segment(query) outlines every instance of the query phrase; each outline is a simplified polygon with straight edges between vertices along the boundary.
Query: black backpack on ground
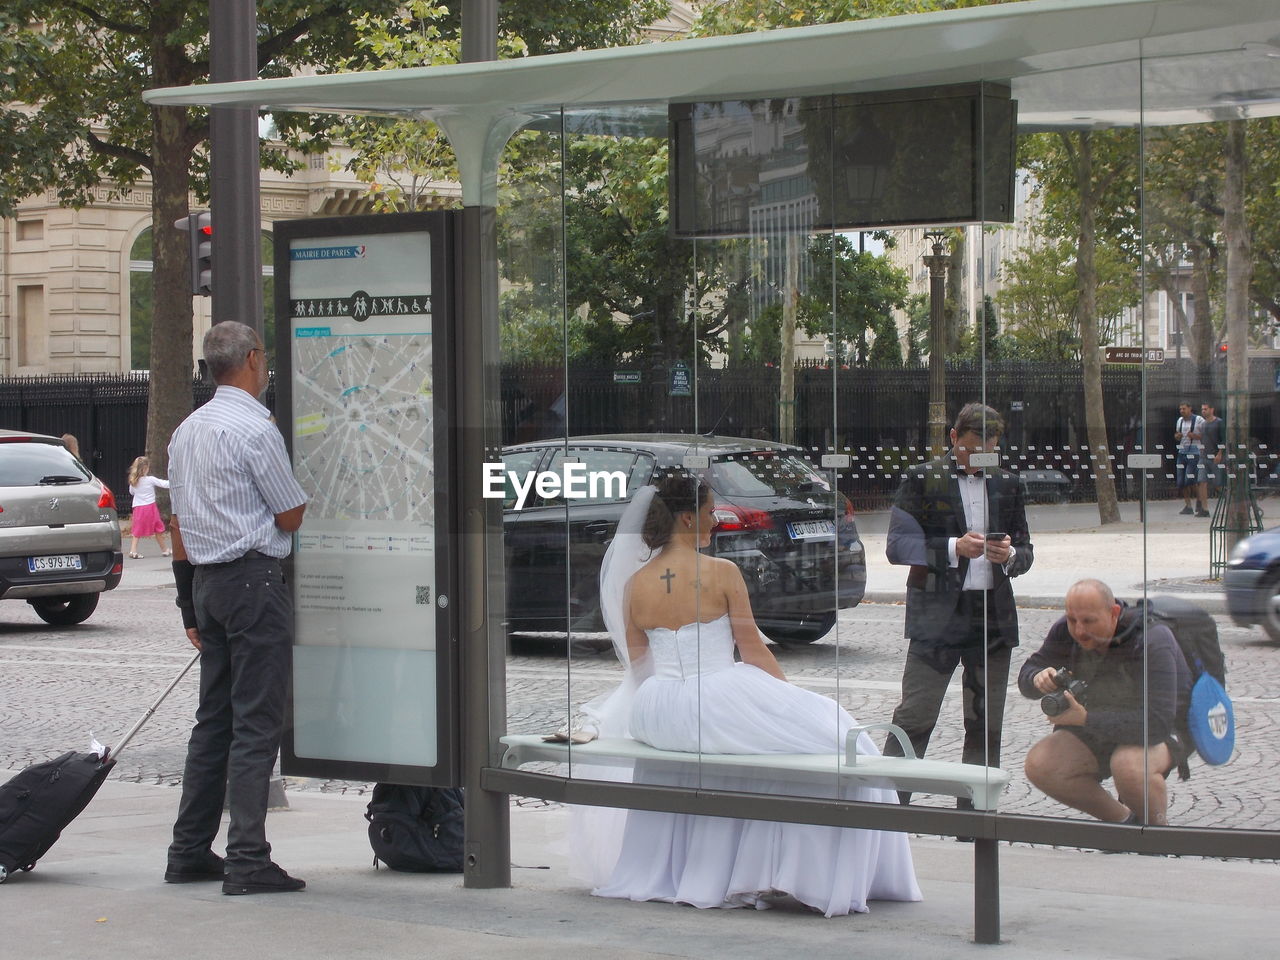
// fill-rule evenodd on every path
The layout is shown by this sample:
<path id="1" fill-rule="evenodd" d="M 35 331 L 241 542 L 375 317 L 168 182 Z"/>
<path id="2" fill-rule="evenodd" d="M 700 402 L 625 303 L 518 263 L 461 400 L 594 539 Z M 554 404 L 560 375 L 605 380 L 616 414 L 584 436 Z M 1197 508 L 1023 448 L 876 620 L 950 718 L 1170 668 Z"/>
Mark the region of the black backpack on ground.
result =
<path id="1" fill-rule="evenodd" d="M 1192 684 L 1192 702 L 1186 718 L 1182 718 L 1180 735 L 1188 738 L 1205 761 L 1212 764 L 1224 763 L 1229 758 L 1234 740 L 1234 722 L 1230 701 L 1225 692 L 1225 659 L 1220 644 L 1216 624 L 1211 615 L 1193 602 L 1178 597 L 1162 596 L 1137 601 L 1134 606 L 1152 622 L 1168 626 L 1179 645 L 1190 672 Z M 1229 727 L 1217 733 L 1216 739 L 1229 738 L 1221 743 L 1212 742 L 1216 737 L 1205 728 L 1203 718 L 1197 722 L 1197 716 L 1205 711 L 1198 701 L 1201 695 L 1219 698 L 1225 708 L 1224 721 Z M 1182 758 L 1178 766 L 1180 779 L 1188 779 L 1190 774 L 1187 758 Z M 1205 675 L 1216 681 L 1217 689 L 1208 681 L 1199 683 Z"/>
<path id="2" fill-rule="evenodd" d="M 462 872 L 464 856 L 464 790 L 454 787 L 444 788 L 378 783 L 374 788 L 366 813 L 370 843 L 375 855 L 374 866 L 380 861 L 395 870 L 410 872 Z"/>

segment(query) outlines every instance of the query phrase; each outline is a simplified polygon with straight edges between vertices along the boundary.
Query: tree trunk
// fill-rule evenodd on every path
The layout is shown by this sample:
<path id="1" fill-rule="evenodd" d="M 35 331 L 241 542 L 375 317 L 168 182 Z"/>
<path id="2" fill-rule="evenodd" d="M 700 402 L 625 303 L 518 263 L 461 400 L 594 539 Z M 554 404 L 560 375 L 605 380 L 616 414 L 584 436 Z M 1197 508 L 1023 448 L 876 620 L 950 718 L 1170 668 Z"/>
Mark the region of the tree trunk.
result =
<path id="1" fill-rule="evenodd" d="M 788 233 L 786 237 L 783 306 L 780 343 L 779 434 L 782 443 L 795 443 L 795 340 L 798 300 L 798 266 L 800 238 L 795 233 Z"/>
<path id="2" fill-rule="evenodd" d="M 152 230 L 153 234 L 153 314 L 151 339 L 147 445 L 154 475 L 167 474 L 167 446 L 174 429 L 191 412 L 193 372 L 193 317 L 187 236 L 172 226 L 175 220 L 188 215 L 190 136 L 186 108 L 153 108 Z"/>
<path id="3" fill-rule="evenodd" d="M 1188 255 L 1191 266 L 1191 288 L 1194 318 L 1190 331 L 1191 355 L 1200 369 L 1209 367 L 1213 357 L 1214 341 L 1213 321 L 1209 289 L 1209 260 L 1207 251 L 1202 243 L 1196 242 L 1189 246 Z"/>
<path id="4" fill-rule="evenodd" d="M 1080 218 L 1076 269 L 1078 322 L 1080 329 L 1085 401 L 1086 429 L 1097 498 L 1100 524 L 1119 523 L 1120 517 L 1106 427 L 1096 300 L 1097 278 L 1095 264 L 1097 198 L 1093 181 L 1091 133 L 1085 131 L 1080 134 L 1077 174 L 1080 200 Z"/>
<path id="5" fill-rule="evenodd" d="M 1249 499 L 1245 496 L 1249 473 L 1250 414 L 1248 373 L 1249 289 L 1252 276 L 1251 244 L 1245 210 L 1246 140 L 1245 120 L 1228 121 L 1225 142 L 1225 170 L 1223 200 L 1223 230 L 1226 253 L 1226 282 L 1224 298 L 1227 345 L 1226 462 L 1231 484 L 1231 502 L 1238 512 L 1237 516 L 1227 518 L 1228 551 L 1249 528 Z"/>

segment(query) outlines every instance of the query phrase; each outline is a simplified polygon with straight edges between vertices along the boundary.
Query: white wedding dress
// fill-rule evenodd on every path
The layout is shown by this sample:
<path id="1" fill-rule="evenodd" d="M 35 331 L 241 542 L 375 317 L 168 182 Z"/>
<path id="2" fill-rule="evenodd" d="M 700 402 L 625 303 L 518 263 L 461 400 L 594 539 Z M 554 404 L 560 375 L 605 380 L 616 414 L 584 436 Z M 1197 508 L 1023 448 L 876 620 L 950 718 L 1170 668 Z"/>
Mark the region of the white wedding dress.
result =
<path id="1" fill-rule="evenodd" d="M 866 911 L 868 899 L 920 900 L 907 837 L 901 833 L 632 810 L 626 813 L 621 848 L 607 881 L 593 891 L 597 896 L 685 903 L 700 907 L 768 907 L 774 894 L 787 894 L 828 916 Z M 853 717 L 833 700 L 782 681 L 753 666 L 736 662 L 729 615 L 713 621 L 648 631 L 652 673 L 639 682 L 629 703 L 629 736 L 663 750 L 731 754 L 801 753 L 830 754 L 838 764 Z M 638 762 L 631 778 L 634 782 L 795 795 L 822 795 L 823 788 L 755 778 L 660 772 Z M 897 803 L 897 795 L 889 789 L 850 786 L 843 792 L 845 799 Z M 865 732 L 858 738 L 861 753 L 878 752 Z"/>

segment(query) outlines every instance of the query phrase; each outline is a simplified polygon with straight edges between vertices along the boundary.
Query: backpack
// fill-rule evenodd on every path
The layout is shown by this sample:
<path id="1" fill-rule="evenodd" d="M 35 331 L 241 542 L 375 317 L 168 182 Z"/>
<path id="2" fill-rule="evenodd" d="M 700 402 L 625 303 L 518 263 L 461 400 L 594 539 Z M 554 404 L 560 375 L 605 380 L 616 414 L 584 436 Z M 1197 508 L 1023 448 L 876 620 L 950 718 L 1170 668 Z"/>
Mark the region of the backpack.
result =
<path id="1" fill-rule="evenodd" d="M 1187 663 L 1192 680 L 1190 702 L 1182 726 L 1203 761 L 1211 765 L 1225 764 L 1232 757 L 1235 735 L 1234 712 L 1225 688 L 1225 660 L 1219 642 L 1216 624 L 1208 613 L 1193 603 L 1176 597 L 1159 597 L 1137 602 L 1135 606 L 1141 608 L 1149 620 L 1167 626 L 1177 641 Z M 1185 780 L 1190 776 L 1186 758 L 1181 758 L 1178 767 L 1180 778 Z"/>
<path id="2" fill-rule="evenodd" d="M 411 872 L 462 872 L 464 856 L 464 790 L 454 787 L 442 788 L 376 783 L 365 816 L 369 823 L 368 831 L 376 870 L 379 860 L 393 870 Z"/>

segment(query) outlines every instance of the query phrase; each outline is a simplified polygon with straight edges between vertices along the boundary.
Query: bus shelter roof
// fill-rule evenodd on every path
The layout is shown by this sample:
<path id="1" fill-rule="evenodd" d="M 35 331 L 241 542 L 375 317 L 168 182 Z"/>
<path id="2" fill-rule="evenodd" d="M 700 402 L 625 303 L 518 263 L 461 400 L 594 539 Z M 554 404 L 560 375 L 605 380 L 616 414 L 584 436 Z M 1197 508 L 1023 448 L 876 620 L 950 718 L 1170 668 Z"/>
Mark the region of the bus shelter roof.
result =
<path id="1" fill-rule="evenodd" d="M 1027 2 L 710 38 L 690 39 L 508 60 L 163 88 L 143 94 L 151 105 L 252 107 L 269 110 L 418 116 L 440 121 L 463 162 L 464 195 L 473 156 L 487 167 L 512 131 L 550 118 L 567 118 L 573 130 L 665 134 L 668 103 L 863 92 L 976 81 L 1007 82 L 1017 103 L 1021 129 L 1181 123 L 1280 114 L 1280 2 L 1267 0 L 1035 0 Z"/>

